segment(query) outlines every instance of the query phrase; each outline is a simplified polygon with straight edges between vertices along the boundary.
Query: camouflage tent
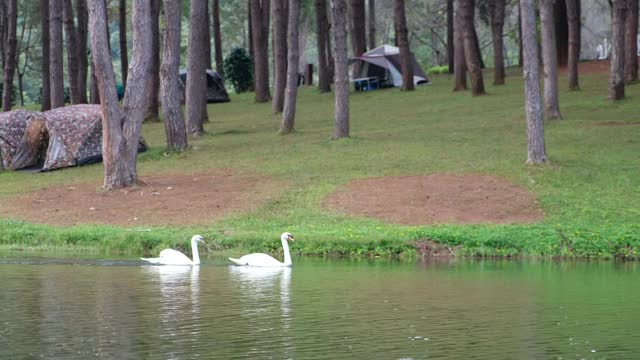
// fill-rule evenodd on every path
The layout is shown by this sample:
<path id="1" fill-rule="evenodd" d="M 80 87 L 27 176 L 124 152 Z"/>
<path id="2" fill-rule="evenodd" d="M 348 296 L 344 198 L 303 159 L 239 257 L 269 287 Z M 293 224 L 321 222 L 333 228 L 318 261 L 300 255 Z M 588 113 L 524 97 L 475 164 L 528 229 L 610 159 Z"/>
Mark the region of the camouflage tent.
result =
<path id="1" fill-rule="evenodd" d="M 0 168 L 10 168 L 12 160 L 21 142 L 26 130 L 29 120 L 33 115 L 38 114 L 37 112 L 22 110 L 9 111 L 11 112 L 0 113 Z"/>
<path id="2" fill-rule="evenodd" d="M 35 165 L 44 160 L 41 171 L 46 171 L 65 167 L 76 166 L 98 162 L 102 160 L 102 115 L 100 105 L 74 105 L 55 109 L 41 113 L 37 116 L 32 116 L 29 120 L 19 147 L 15 153 L 11 168 L 18 169 Z M 139 152 L 147 149 L 142 140 Z"/>
<path id="3" fill-rule="evenodd" d="M 224 86 L 224 83 L 221 77 L 218 73 L 208 69 L 206 70 L 207 86 L 206 94 L 207 96 L 207 103 L 220 103 L 229 102 L 230 100 L 229 96 Z M 186 96 L 187 69 L 182 69 L 179 73 L 181 93 L 181 100 L 184 104 Z"/>

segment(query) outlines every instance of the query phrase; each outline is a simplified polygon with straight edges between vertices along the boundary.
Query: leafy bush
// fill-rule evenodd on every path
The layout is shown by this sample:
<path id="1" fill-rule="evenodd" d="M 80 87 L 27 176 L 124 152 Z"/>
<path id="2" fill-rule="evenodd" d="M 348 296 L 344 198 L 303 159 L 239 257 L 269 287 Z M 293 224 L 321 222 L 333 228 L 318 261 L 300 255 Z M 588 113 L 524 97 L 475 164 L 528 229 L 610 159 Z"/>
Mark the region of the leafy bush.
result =
<path id="1" fill-rule="evenodd" d="M 438 66 L 432 67 L 428 69 L 428 74 L 443 74 L 448 73 L 449 69 L 447 65 L 443 65 L 445 66 Z"/>
<path id="2" fill-rule="evenodd" d="M 224 71 L 225 77 L 233 86 L 237 94 L 238 93 L 245 92 L 249 90 L 253 81 L 253 60 L 244 48 L 234 48 L 231 52 L 224 60 Z"/>

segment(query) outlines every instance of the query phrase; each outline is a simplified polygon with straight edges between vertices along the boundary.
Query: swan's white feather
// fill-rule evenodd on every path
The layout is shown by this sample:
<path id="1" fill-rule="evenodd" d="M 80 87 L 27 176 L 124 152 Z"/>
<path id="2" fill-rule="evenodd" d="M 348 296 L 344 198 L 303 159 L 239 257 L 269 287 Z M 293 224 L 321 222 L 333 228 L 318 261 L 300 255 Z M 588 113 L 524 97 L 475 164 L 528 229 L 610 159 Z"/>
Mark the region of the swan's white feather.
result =
<path id="1" fill-rule="evenodd" d="M 239 259 L 233 259 L 231 258 L 229 259 L 239 265 L 253 266 L 272 267 L 283 267 L 287 265 L 266 254 L 260 253 L 256 253 L 243 256 Z"/>

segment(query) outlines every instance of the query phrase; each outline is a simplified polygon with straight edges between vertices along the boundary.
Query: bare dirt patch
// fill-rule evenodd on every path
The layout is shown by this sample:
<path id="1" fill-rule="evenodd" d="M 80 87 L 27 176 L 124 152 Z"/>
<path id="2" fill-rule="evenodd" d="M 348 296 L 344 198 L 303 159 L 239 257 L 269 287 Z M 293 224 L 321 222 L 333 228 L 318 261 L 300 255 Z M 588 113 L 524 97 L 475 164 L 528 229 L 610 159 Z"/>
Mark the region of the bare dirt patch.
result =
<path id="1" fill-rule="evenodd" d="M 495 176 L 479 175 L 436 174 L 424 176 L 387 177 L 355 180 L 342 187 L 324 200 L 324 205 L 330 208 L 344 213 L 381 219 L 395 223 L 413 225 L 455 223 L 459 224 L 490 223 L 504 224 L 509 223 L 529 223 L 541 220 L 544 215 L 534 196 L 525 188 Z"/>
<path id="2" fill-rule="evenodd" d="M 209 224 L 215 220 L 233 213 L 250 210 L 274 194 L 278 186 L 275 180 L 262 176 L 239 174 L 229 171 L 218 171 L 213 173 L 185 175 L 153 176 L 140 178 L 145 184 L 133 188 L 108 192 L 100 191 L 97 184 L 85 184 L 58 186 L 37 191 L 27 195 L 4 200 L 0 206 L 0 216 L 15 218 L 37 223 L 57 225 L 100 224 L 127 226 L 146 226 Z"/>

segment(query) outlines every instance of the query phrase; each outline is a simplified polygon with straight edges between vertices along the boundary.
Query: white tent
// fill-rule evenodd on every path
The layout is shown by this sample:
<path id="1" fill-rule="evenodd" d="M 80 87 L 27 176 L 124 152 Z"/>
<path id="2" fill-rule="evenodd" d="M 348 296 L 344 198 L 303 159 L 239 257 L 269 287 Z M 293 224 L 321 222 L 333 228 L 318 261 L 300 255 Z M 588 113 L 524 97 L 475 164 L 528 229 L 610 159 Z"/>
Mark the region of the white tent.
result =
<path id="1" fill-rule="evenodd" d="M 382 85 L 401 87 L 403 83 L 400 63 L 399 48 L 391 45 L 382 45 L 363 54 L 355 59 L 363 62 L 360 70 L 360 74 L 354 74 L 354 78 L 373 77 L 377 77 Z M 415 85 L 430 83 L 426 75 L 423 70 L 411 54 L 414 74 L 413 80 Z"/>

